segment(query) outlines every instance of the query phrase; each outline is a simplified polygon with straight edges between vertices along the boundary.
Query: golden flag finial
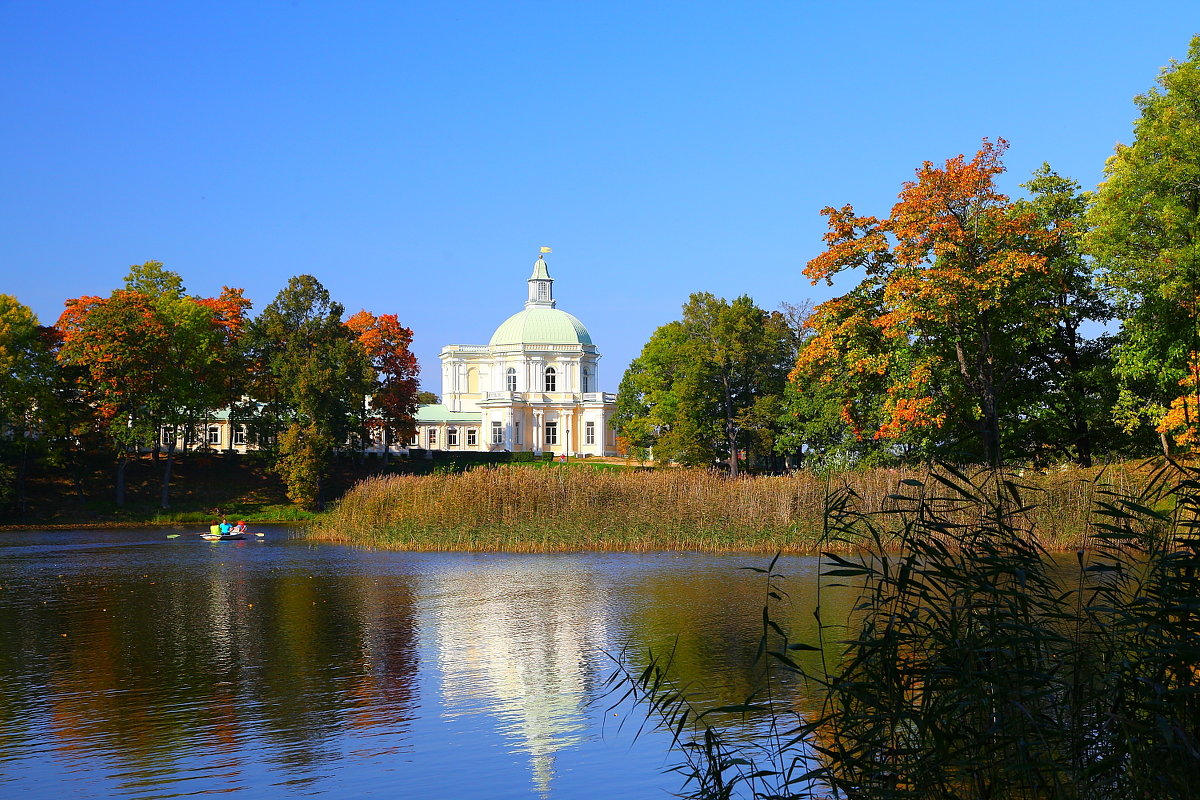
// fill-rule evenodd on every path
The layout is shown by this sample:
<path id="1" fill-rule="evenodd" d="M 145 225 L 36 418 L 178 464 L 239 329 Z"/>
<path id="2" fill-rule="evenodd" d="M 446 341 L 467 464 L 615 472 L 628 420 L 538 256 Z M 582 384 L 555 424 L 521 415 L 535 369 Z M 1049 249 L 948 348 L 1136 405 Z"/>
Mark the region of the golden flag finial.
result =
<path id="1" fill-rule="evenodd" d="M 552 253 L 552 248 L 547 246 L 541 246 L 539 252 L 542 254 Z"/>

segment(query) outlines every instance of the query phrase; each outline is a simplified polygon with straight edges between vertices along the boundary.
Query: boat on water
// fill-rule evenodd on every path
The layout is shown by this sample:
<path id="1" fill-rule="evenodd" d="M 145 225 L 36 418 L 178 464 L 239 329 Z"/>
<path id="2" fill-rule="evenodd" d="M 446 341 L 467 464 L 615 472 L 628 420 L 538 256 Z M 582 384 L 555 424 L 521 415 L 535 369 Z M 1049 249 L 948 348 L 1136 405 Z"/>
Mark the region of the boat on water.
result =
<path id="1" fill-rule="evenodd" d="M 202 533 L 200 537 L 208 541 L 232 541 L 243 540 L 247 538 L 247 534 L 239 533 L 222 534 Z"/>

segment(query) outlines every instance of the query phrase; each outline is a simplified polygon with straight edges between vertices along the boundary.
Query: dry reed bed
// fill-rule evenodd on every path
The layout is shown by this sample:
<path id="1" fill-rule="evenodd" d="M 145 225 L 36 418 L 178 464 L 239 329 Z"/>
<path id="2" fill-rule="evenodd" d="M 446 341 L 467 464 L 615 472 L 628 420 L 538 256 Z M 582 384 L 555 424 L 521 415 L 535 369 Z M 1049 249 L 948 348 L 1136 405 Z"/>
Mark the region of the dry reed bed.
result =
<path id="1" fill-rule="evenodd" d="M 307 534 L 312 538 L 393 549 L 534 552 L 593 550 L 643 551 L 660 550 L 806 552 L 829 548 L 820 542 L 826 498 L 839 489 L 850 488 L 864 512 L 895 508 L 897 493 L 938 495 L 938 486 L 924 471 L 881 469 L 822 478 L 802 471 L 788 476 L 729 479 L 716 472 L 696 470 L 600 471 L 584 467 L 537 469 L 519 466 L 501 466 L 452 475 L 392 476 L 365 480 L 347 494 L 330 514 Z M 1026 520 L 1050 549 L 1077 548 L 1099 485 L 1135 493 L 1145 478 L 1136 468 L 1110 468 L 1097 480 L 1100 470 L 1067 469 L 1046 473 L 1014 474 L 1013 480 L 1030 488 L 1037 507 Z M 958 512 L 965 523 L 971 522 L 972 508 Z M 901 481 L 921 481 L 923 488 Z"/>

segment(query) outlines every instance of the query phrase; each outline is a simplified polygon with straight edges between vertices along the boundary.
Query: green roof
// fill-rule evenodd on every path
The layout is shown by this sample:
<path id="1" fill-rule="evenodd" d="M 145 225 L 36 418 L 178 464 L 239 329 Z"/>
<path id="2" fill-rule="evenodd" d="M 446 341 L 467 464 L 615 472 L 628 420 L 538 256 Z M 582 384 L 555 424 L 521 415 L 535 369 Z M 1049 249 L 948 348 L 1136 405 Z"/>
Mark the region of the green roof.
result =
<path id="1" fill-rule="evenodd" d="M 591 337 L 583 323 L 573 316 L 558 309 L 541 307 L 533 307 L 514 314 L 498 327 L 489 342 L 489 346 L 523 344 L 576 344 L 589 345 L 593 344 Z"/>
<path id="2" fill-rule="evenodd" d="M 532 275 L 528 280 L 550 280 L 547 265 L 544 258 L 539 257 L 535 262 Z"/>
<path id="3" fill-rule="evenodd" d="M 417 422 L 432 423 L 473 423 L 482 424 L 482 414 L 478 412 L 457 412 L 448 410 L 444 404 L 426 404 L 418 406 L 415 417 Z"/>

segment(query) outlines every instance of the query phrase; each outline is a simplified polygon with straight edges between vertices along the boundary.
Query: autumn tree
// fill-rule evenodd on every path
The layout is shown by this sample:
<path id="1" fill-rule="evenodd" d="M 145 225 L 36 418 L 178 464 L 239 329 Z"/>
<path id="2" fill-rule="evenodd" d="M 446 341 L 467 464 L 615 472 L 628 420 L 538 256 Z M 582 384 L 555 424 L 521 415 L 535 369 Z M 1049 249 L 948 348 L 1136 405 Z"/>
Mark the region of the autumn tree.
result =
<path id="1" fill-rule="evenodd" d="M 977 435 L 981 457 L 993 464 L 1001 459 L 1001 404 L 1031 344 L 1044 338 L 1057 316 L 1046 251 L 1056 243 L 1059 233 L 1046 227 L 1034 211 L 1015 207 L 995 186 L 1007 143 L 985 141 L 971 161 L 960 155 L 939 166 L 926 162 L 902 190 L 888 217 L 858 216 L 851 206 L 822 210 L 828 219 L 827 250 L 810 261 L 803 272 L 815 283 L 849 269 L 861 269 L 866 276 L 855 292 L 819 306 L 812 319 L 815 339 L 802 352 L 792 379 L 801 385 L 819 380 L 841 395 L 842 415 L 860 436 L 884 441 L 942 428 L 953 415 Z"/>
<path id="2" fill-rule="evenodd" d="M 251 391 L 254 402 L 249 419 L 262 442 L 274 443 L 278 459 L 275 467 L 286 481 L 291 500 L 311 507 L 321 504 L 322 489 L 332 467 L 332 457 L 356 430 L 364 402 L 377 386 L 371 357 L 359 341 L 359 335 L 341 321 L 344 310 L 314 276 L 302 275 L 294 277 L 253 322 L 250 333 L 250 356 L 253 372 Z"/>
<path id="3" fill-rule="evenodd" d="M 791 334 L 782 315 L 761 310 L 745 295 L 730 302 L 707 293 L 696 293 L 684 304 L 682 320 L 659 327 L 625 374 L 618 392 L 615 428 L 634 447 L 654 447 L 655 458 L 706 466 L 724 460 L 734 477 L 739 473 L 738 452 L 747 448 L 762 458 L 771 458 L 786 374 L 790 363 Z"/>
<path id="4" fill-rule="evenodd" d="M 219 298 L 187 297 L 180 277 L 153 261 L 131 267 L 124 289 L 114 291 L 108 298 L 86 297 L 69 300 L 57 324 L 63 342 L 57 356 L 61 363 L 82 369 L 82 387 L 117 455 L 117 504 L 125 504 L 125 472 L 128 461 L 140 449 L 156 446 L 164 429 L 168 434 L 168 456 L 163 467 L 161 505 L 169 508 L 169 490 L 174 442 L 179 429 L 230 403 L 233 393 L 232 371 L 239 363 L 239 336 L 247 303 L 240 290 L 225 288 Z"/>
<path id="5" fill-rule="evenodd" d="M 1122 382 L 1118 416 L 1128 429 L 1147 422 L 1161 434 L 1164 452 L 1171 434 L 1181 446 L 1197 445 L 1197 404 L 1200 340 L 1200 160 L 1200 38 L 1192 38 L 1187 60 L 1164 67 L 1156 87 L 1135 99 L 1142 116 L 1135 122 L 1133 143 L 1118 146 L 1105 167 L 1105 178 L 1098 188 L 1087 216 L 1092 229 L 1085 243 L 1094 254 L 1115 297 L 1122 327 L 1116 350 L 1116 373 Z"/>
<path id="6" fill-rule="evenodd" d="M 371 409 L 375 414 L 363 416 L 363 428 L 376 427 L 382 429 L 388 441 L 398 440 L 405 441 L 415 432 L 415 415 L 417 403 L 419 369 L 416 357 L 410 350 L 412 330 L 399 324 L 396 315 L 388 314 L 377 316 L 363 310 L 348 319 L 345 324 L 354 334 L 369 358 L 376 377 L 371 396 Z M 367 446 L 370 436 L 363 430 L 363 448 Z"/>

